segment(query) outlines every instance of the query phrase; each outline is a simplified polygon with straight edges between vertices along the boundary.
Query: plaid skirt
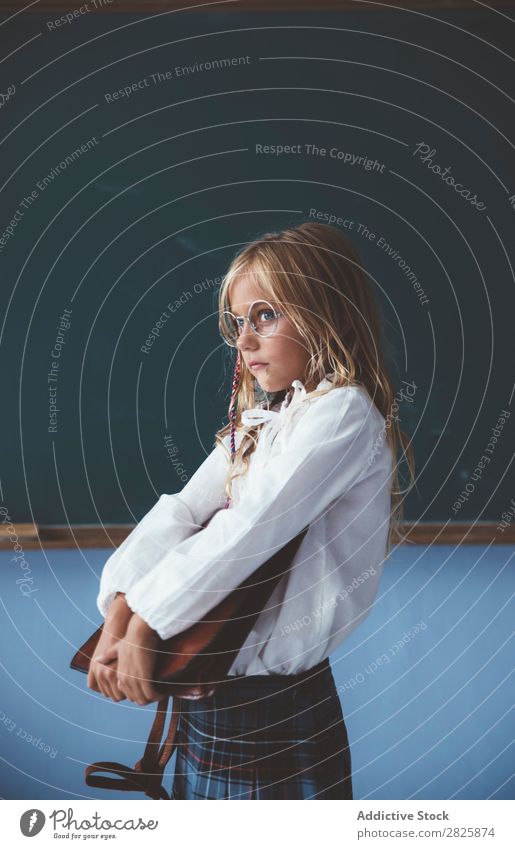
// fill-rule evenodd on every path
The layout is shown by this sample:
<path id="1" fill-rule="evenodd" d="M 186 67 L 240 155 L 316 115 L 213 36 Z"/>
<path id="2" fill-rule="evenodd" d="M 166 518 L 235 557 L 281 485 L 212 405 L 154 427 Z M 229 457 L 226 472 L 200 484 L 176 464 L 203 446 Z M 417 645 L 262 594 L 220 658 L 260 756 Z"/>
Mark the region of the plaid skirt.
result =
<path id="1" fill-rule="evenodd" d="M 234 676 L 226 679 L 211 697 L 198 700 L 180 699 L 180 715 L 176 733 L 177 753 L 171 798 L 179 800 L 210 799 L 352 799 L 351 754 L 340 702 L 328 658 L 315 667 L 298 675 L 274 675 Z"/>

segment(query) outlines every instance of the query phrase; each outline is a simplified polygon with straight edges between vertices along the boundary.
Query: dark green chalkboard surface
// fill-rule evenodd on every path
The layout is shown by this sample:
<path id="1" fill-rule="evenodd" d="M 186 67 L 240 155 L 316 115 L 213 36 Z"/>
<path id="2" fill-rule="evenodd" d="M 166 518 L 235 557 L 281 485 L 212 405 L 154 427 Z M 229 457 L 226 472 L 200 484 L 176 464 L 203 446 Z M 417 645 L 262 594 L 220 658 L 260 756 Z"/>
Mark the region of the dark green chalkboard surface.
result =
<path id="1" fill-rule="evenodd" d="M 217 334 L 217 287 L 235 251 L 260 233 L 317 216 L 345 229 L 360 251 L 384 317 L 396 386 L 415 384 L 414 400 L 401 404 L 402 424 L 413 437 L 418 470 L 417 490 L 407 499 L 406 518 L 425 521 L 498 521 L 512 498 L 513 390 L 513 255 L 514 191 L 512 33 L 504 18 L 484 6 L 428 9 L 426 13 L 384 9 L 356 11 L 318 14 L 246 14 L 236 11 L 160 15 L 88 14 L 53 27 L 58 11 L 3 18 L 0 33 L 3 63 L 0 153 L 1 183 L 0 260 L 2 295 L 1 346 L 3 385 L 1 500 L 15 521 L 45 524 L 130 523 L 139 520 L 163 492 L 178 492 L 212 447 L 214 432 L 225 422 L 232 370 L 230 353 Z M 515 7 L 502 7 L 513 19 Z"/>

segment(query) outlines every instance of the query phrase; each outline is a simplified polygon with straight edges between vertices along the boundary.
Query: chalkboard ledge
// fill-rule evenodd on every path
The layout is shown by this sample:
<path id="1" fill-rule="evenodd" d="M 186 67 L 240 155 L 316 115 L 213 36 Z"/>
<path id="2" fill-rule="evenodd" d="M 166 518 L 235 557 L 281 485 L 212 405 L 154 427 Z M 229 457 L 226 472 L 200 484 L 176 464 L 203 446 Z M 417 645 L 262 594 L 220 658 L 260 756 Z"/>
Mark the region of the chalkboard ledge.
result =
<path id="1" fill-rule="evenodd" d="M 30 523 L 13 524 L 9 526 L 16 528 L 15 540 L 23 549 L 54 548 L 97 548 L 106 549 L 119 547 L 135 525 L 42 525 L 38 526 Z M 469 544 L 483 545 L 494 544 L 506 544 L 513 545 L 515 541 L 515 526 L 502 527 L 494 523 L 420 523 L 403 525 L 403 535 L 407 544 L 427 545 L 432 544 L 444 544 L 448 545 Z M 13 535 L 7 533 L 7 527 L 0 527 L 0 550 L 8 550 L 14 548 Z"/>

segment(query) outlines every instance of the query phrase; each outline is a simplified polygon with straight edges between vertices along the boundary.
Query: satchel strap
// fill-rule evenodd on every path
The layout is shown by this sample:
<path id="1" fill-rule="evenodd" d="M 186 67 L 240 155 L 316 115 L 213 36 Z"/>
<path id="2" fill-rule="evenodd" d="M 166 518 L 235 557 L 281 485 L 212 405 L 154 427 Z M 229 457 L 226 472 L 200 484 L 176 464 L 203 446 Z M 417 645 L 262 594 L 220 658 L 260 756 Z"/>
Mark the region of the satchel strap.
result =
<path id="1" fill-rule="evenodd" d="M 165 740 L 161 746 L 161 739 L 168 707 L 168 696 L 159 701 L 155 717 L 143 757 L 132 768 L 116 762 L 108 761 L 98 761 L 86 767 L 85 774 L 86 784 L 90 786 L 121 791 L 144 792 L 149 798 L 157 800 L 170 798 L 162 784 L 164 770 L 176 746 L 175 736 L 180 713 L 179 700 L 174 698 L 169 728 Z M 98 771 L 117 774 L 119 778 L 95 775 Z"/>

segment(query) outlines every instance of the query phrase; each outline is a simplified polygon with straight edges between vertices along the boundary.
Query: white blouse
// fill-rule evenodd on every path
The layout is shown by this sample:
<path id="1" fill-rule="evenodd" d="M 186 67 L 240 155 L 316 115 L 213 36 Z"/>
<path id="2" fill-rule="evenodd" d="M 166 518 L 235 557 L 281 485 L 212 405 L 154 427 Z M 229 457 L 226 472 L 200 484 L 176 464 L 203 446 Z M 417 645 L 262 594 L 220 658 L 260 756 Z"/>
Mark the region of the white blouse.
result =
<path id="1" fill-rule="evenodd" d="M 291 569 L 283 575 L 229 670 L 229 675 L 295 674 L 308 669 L 325 659 L 368 616 L 376 596 L 386 553 L 390 508 L 390 479 L 394 456 L 387 442 L 384 419 L 363 387 L 332 387 L 329 374 L 316 387 L 330 390 L 326 394 L 310 399 L 301 380 L 293 381 L 294 394 L 275 409 L 256 408 L 242 413 L 244 426 L 260 422 L 259 439 L 246 473 L 232 481 L 233 503 L 225 510 L 224 483 L 228 465 L 229 435 L 213 449 L 179 494 L 163 494 L 106 562 L 102 571 L 97 606 L 104 618 L 117 591 L 125 592 L 128 606 L 166 640 L 200 619 L 309 523 L 309 527 L 293 560 Z M 235 431 L 237 447 L 246 428 Z"/>

